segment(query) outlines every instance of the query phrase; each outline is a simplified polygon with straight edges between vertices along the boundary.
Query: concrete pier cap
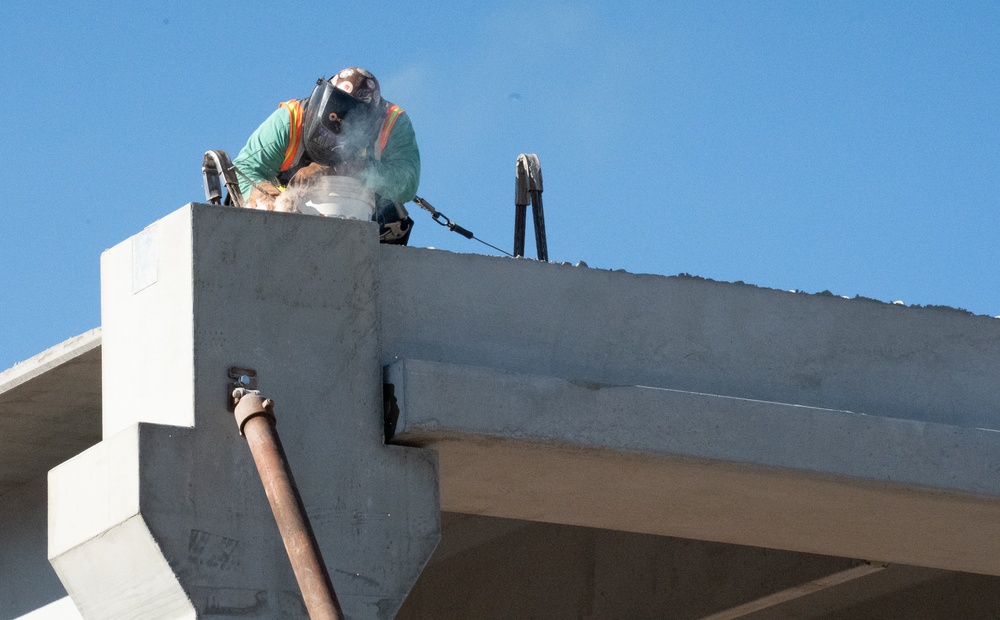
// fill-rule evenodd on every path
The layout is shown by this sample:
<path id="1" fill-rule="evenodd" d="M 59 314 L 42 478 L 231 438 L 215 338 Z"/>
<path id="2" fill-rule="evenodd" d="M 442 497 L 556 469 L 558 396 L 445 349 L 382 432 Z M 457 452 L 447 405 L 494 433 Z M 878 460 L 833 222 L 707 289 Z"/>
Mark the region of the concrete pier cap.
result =
<path id="1" fill-rule="evenodd" d="M 378 244 L 375 224 L 189 204 L 102 255 L 103 391 L 103 442 L 49 472 L 49 553 L 52 565 L 85 618 L 243 616 L 269 618 L 305 617 L 305 609 L 250 453 L 226 406 L 232 366 L 255 369 L 261 393 L 274 401 L 278 432 L 347 618 L 393 618 L 440 537 L 436 455 L 432 451 L 384 444 L 377 302 Z"/>

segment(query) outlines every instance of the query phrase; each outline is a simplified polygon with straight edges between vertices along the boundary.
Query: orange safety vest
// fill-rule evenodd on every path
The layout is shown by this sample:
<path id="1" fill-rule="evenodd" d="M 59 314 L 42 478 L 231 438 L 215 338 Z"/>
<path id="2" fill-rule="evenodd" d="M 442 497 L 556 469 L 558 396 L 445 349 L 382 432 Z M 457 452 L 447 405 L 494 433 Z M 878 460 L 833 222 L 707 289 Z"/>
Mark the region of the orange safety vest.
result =
<path id="1" fill-rule="evenodd" d="M 302 145 L 303 111 L 301 100 L 296 99 L 281 103 L 279 106 L 288 109 L 290 117 L 290 131 L 289 142 L 286 148 L 284 158 L 280 170 L 283 172 L 293 167 L 301 157 L 300 149 Z M 404 110 L 397 105 L 391 103 L 388 107 L 375 144 L 374 156 L 376 160 L 380 160 L 390 134 L 395 123 Z"/>

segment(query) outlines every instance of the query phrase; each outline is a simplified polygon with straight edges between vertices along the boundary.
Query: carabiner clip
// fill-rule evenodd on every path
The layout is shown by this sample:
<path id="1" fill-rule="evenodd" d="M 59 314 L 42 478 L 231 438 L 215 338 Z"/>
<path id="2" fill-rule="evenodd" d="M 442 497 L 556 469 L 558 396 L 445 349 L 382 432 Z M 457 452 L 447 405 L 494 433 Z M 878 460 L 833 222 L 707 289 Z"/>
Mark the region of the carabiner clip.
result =
<path id="1" fill-rule="evenodd" d="M 451 220 L 441 213 L 436 211 L 432 215 L 433 220 L 440 225 L 450 228 L 452 225 Z"/>

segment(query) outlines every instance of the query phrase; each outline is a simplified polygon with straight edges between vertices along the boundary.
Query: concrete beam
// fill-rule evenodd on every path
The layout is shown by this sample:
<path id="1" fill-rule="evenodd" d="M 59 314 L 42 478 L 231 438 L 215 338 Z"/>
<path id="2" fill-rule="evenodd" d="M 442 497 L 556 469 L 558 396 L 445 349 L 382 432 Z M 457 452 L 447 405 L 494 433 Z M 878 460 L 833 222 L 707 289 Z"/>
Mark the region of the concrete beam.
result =
<path id="1" fill-rule="evenodd" d="M 814 585 L 824 585 L 825 579 L 818 579 L 820 584 L 809 582 L 802 584 L 811 590 L 797 597 L 785 598 L 802 590 L 783 591 L 781 597 L 763 597 L 753 605 L 757 607 L 765 603 L 775 603 L 771 608 L 737 617 L 748 617 L 758 620 L 786 618 L 813 618 L 852 617 L 852 609 L 863 609 L 872 617 L 964 617 L 982 614 L 989 616 L 995 613 L 996 599 L 988 593 L 995 589 L 997 578 L 965 573 L 959 573 L 934 569 L 901 565 L 887 565 L 884 569 L 862 574 L 862 578 L 834 584 L 825 583 L 828 587 L 810 589 Z M 963 595 L 958 588 L 942 593 L 934 582 L 946 581 L 952 578 L 962 587 L 968 587 L 969 583 L 985 586 L 972 596 Z M 913 609 L 913 613 L 904 612 L 899 605 L 885 604 L 899 596 L 899 592 L 907 592 L 905 598 Z M 738 613 L 741 605 L 732 609 Z"/>
<path id="2" fill-rule="evenodd" d="M 672 618 L 692 620 L 757 601 L 757 605 L 776 602 L 772 596 L 782 592 L 782 598 L 825 583 L 829 577 L 864 564 L 858 560 L 626 532 L 451 513 L 442 514 L 442 543 L 401 611 L 398 620 L 418 620 L 444 618 L 554 618 L 569 617 L 614 618 Z M 795 598 L 745 617 L 755 620 L 855 618 L 939 618 L 996 617 L 1000 611 L 1000 601 L 995 594 L 1000 577 L 891 564 L 884 570 Z"/>
<path id="3" fill-rule="evenodd" d="M 380 259 L 380 284 L 389 294 L 380 295 L 383 365 L 398 359 L 419 359 L 614 385 L 641 385 L 840 410 L 965 427 L 1000 429 L 995 380 L 1000 374 L 1000 320 L 950 309 L 905 307 L 868 300 L 788 292 L 694 278 L 644 275 L 404 247 L 383 247 Z"/>
<path id="4" fill-rule="evenodd" d="M 1000 575 L 1000 543 L 990 532 L 1000 516 L 1000 481 L 995 474 L 995 456 L 1000 450 L 1000 433 L 793 405 L 651 388 L 607 385 L 415 360 L 404 360 L 387 367 L 386 380 L 394 385 L 400 411 L 395 442 L 436 449 L 440 458 L 442 508 L 449 511 L 613 529 Z"/>
<path id="5" fill-rule="evenodd" d="M 889 565 L 866 563 L 799 584 L 781 591 L 770 594 L 754 601 L 746 603 L 706 616 L 701 620 L 735 620 L 746 617 L 753 613 L 773 608 L 789 602 L 798 599 L 866 577 L 886 569 Z"/>
<path id="6" fill-rule="evenodd" d="M 0 585 L 0 617 L 14 617 L 66 597 L 66 591 L 47 560 L 46 545 L 46 474 L 49 469 L 85 450 L 99 441 L 101 425 L 100 330 L 94 329 L 57 345 L 0 373 L 0 422 L 5 432 L 0 446 Z"/>
<path id="7" fill-rule="evenodd" d="M 0 444 L 0 498 L 19 485 L 43 479 L 49 469 L 90 447 L 100 440 L 101 408 L 100 366 L 101 362 L 101 330 L 97 328 L 59 344 L 0 373 L 0 424 L 5 430 L 5 439 Z"/>

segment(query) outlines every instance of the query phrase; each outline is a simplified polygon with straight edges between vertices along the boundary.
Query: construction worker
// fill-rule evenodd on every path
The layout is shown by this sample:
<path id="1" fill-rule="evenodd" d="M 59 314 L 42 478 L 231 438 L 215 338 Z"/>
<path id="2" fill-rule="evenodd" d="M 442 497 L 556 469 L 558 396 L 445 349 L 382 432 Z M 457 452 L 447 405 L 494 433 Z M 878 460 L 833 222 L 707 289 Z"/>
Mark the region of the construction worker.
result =
<path id="1" fill-rule="evenodd" d="M 310 97 L 283 102 L 253 133 L 235 160 L 241 190 L 250 208 L 290 210 L 295 208 L 276 200 L 292 179 L 315 173 L 355 177 L 376 195 L 376 219 L 380 225 L 380 240 L 384 243 L 406 244 L 413 224 L 403 205 L 414 198 L 419 183 L 420 158 L 413 128 L 407 114 L 398 106 L 382 98 L 378 81 L 368 70 L 350 66 L 328 80 L 319 79 Z"/>

